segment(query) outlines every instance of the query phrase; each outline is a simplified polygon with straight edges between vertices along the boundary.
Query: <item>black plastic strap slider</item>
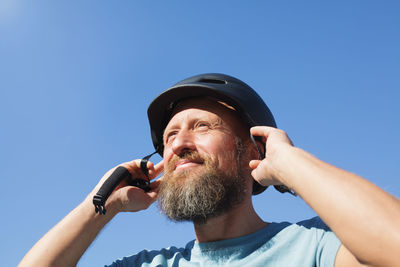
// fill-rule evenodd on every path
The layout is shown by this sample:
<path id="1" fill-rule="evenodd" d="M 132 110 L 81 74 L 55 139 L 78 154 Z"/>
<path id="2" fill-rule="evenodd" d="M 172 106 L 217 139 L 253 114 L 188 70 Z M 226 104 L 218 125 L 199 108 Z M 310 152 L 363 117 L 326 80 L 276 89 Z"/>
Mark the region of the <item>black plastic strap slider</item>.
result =
<path id="1" fill-rule="evenodd" d="M 97 213 L 105 215 L 106 213 L 105 205 L 105 201 L 103 196 L 96 194 L 93 198 L 93 203 L 95 207 L 95 213 Z"/>

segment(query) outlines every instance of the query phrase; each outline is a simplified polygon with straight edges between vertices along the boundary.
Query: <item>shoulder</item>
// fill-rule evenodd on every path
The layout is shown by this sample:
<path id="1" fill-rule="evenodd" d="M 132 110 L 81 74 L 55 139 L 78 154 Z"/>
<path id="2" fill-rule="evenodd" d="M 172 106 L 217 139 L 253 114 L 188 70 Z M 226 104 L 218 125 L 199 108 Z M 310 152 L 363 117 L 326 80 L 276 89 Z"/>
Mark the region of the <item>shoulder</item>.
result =
<path id="1" fill-rule="evenodd" d="M 271 223 L 272 228 L 274 228 L 276 233 L 276 237 L 280 238 L 289 239 L 293 239 L 297 241 L 305 241 L 311 239 L 318 241 L 326 236 L 330 236 L 334 237 L 335 235 L 325 223 L 318 217 L 313 217 L 313 218 L 305 220 L 300 221 L 295 223 L 284 222 L 278 223 Z"/>
<path id="2" fill-rule="evenodd" d="M 317 216 L 310 219 L 301 221 L 296 223 L 296 225 L 304 227 L 308 229 L 313 229 L 311 228 L 319 229 L 325 231 L 331 231 L 329 227 L 320 219 L 321 218 Z"/>
<path id="3" fill-rule="evenodd" d="M 269 232 L 275 232 L 275 234 L 277 234 L 289 232 L 289 233 L 294 232 L 313 232 L 317 231 L 324 232 L 331 232 L 330 228 L 318 217 L 313 217 L 313 218 L 305 220 L 300 221 L 295 223 L 285 221 L 283 222 L 274 222 L 269 224 L 268 229 L 269 227 Z"/>
<path id="4" fill-rule="evenodd" d="M 193 248 L 194 241 L 190 241 L 185 247 L 180 248 L 173 246 L 167 248 L 163 248 L 159 250 L 143 250 L 136 254 L 119 259 L 114 262 L 108 266 L 119 266 L 123 267 L 128 266 L 141 266 L 144 262 L 155 266 L 163 265 L 162 266 L 166 265 L 170 262 L 173 262 L 182 258 L 186 258 L 190 257 L 190 253 L 192 246 Z"/>

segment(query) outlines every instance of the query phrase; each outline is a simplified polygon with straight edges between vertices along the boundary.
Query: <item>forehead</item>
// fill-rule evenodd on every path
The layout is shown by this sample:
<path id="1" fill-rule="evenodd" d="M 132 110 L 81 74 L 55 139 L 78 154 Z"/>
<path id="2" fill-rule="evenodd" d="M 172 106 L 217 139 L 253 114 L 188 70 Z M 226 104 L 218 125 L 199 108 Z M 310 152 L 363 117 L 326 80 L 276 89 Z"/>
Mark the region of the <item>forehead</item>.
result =
<path id="1" fill-rule="evenodd" d="M 181 117 L 194 118 L 207 114 L 211 118 L 213 117 L 222 119 L 224 121 L 228 121 L 230 122 L 239 120 L 235 112 L 232 107 L 208 98 L 193 98 L 181 101 L 177 105 L 174 109 L 168 124 L 169 125 L 170 123 L 180 119 Z"/>

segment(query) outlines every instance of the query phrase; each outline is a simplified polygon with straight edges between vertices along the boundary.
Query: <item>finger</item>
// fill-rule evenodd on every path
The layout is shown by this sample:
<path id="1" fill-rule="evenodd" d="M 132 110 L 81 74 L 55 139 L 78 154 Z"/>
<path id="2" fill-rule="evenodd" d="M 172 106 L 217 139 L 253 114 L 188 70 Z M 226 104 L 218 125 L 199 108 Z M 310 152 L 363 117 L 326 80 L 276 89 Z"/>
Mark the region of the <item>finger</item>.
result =
<path id="1" fill-rule="evenodd" d="M 249 163 L 249 167 L 252 169 L 256 169 L 261 162 L 261 160 L 251 160 Z"/>
<path id="2" fill-rule="evenodd" d="M 160 180 L 154 180 L 156 181 L 151 182 L 150 186 L 151 190 L 149 193 L 153 191 L 158 193 L 160 185 L 161 185 L 162 181 Z"/>
<path id="3" fill-rule="evenodd" d="M 157 200 L 158 196 L 158 191 L 151 191 L 146 194 L 150 197 L 151 204 L 152 203 Z"/>
<path id="4" fill-rule="evenodd" d="M 164 180 L 164 176 L 162 176 L 156 180 L 157 182 L 158 180 L 158 185 L 162 183 Z M 155 182 L 155 181 L 154 181 L 154 182 Z"/>
<path id="5" fill-rule="evenodd" d="M 137 159 L 121 164 L 121 165 L 127 168 L 133 176 L 134 175 L 142 174 L 144 175 L 141 169 L 141 163 L 143 159 Z M 146 167 L 149 171 L 154 169 L 154 165 L 151 161 L 147 161 L 146 166 Z"/>
<path id="6" fill-rule="evenodd" d="M 146 193 L 150 198 L 152 203 L 156 200 L 158 199 L 158 195 L 161 183 L 162 183 L 161 179 L 159 179 L 152 182 L 151 182 L 150 186 L 151 190 L 150 191 Z"/>
<path id="7" fill-rule="evenodd" d="M 158 164 L 155 165 L 154 170 L 154 175 L 157 176 L 163 172 L 164 168 L 164 163 L 162 159 Z"/>
<path id="8" fill-rule="evenodd" d="M 265 172 L 265 170 L 263 170 L 260 168 L 256 168 L 251 171 L 251 174 L 254 179 L 261 184 L 262 184 L 262 179 L 266 178 L 268 176 Z"/>
<path id="9" fill-rule="evenodd" d="M 250 129 L 250 133 L 255 136 L 257 136 L 268 137 L 268 136 L 272 130 L 273 131 L 275 128 L 267 126 L 255 126 Z"/>
<path id="10" fill-rule="evenodd" d="M 149 170 L 149 178 L 152 179 L 156 178 L 156 177 L 162 173 L 163 169 L 163 161 L 160 162 L 154 166 L 153 162 L 152 164 L 151 162 L 151 168 L 147 169 Z"/>
<path id="11" fill-rule="evenodd" d="M 149 169 L 147 170 L 150 170 L 154 168 L 154 163 L 150 161 L 147 161 L 147 165 L 145 166 Z"/>
<path id="12" fill-rule="evenodd" d="M 128 169 L 131 173 L 132 174 L 136 173 L 140 168 L 140 161 L 142 160 L 138 159 L 136 159 L 134 160 L 120 164 L 122 166 Z"/>

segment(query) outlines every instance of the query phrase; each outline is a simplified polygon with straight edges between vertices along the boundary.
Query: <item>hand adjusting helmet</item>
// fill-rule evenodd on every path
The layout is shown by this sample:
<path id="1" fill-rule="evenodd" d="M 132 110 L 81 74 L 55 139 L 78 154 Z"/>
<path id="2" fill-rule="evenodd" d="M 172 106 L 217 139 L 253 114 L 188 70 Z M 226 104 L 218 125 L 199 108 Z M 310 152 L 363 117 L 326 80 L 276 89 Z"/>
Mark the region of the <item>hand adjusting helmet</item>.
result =
<path id="1" fill-rule="evenodd" d="M 171 117 L 173 110 L 177 103 L 187 98 L 200 97 L 210 97 L 227 104 L 235 109 L 240 119 L 248 125 L 249 129 L 254 126 L 266 126 L 277 127 L 274 118 L 271 112 L 260 96 L 249 86 L 245 83 L 233 77 L 227 75 L 215 73 L 203 74 L 191 77 L 181 81 L 169 88 L 152 101 L 147 112 L 150 125 L 152 141 L 157 152 L 162 156 L 164 148 L 163 141 L 163 132 Z M 259 194 L 265 190 L 268 186 L 263 186 L 254 180 L 253 189 L 253 195 Z M 288 187 L 279 185 L 274 187 L 281 193 L 287 192 L 293 193 Z"/>

